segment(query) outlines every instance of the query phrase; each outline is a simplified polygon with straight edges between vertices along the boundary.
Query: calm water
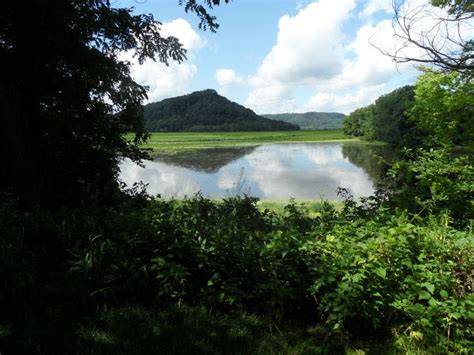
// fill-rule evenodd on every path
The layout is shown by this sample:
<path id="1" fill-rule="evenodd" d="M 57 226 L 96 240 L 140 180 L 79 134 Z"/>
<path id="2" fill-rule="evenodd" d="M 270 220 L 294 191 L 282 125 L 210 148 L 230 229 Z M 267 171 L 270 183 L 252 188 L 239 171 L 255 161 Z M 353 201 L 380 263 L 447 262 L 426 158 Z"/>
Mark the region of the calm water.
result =
<path id="1" fill-rule="evenodd" d="M 120 165 L 121 173 L 119 178 L 129 186 L 136 182 L 141 181 L 148 185 L 147 190 L 152 195 L 160 194 L 165 197 L 185 197 L 200 192 L 205 196 L 214 197 L 225 197 L 244 193 L 264 199 L 287 199 L 293 197 L 299 199 L 337 199 L 336 191 L 338 187 L 348 188 L 355 197 L 368 196 L 374 192 L 374 183 L 380 176 L 380 156 L 387 155 L 383 147 L 335 143 L 318 143 L 314 144 L 271 144 L 254 147 L 211 149 L 158 157 L 153 161 L 146 161 L 143 168 L 128 160 L 124 160 Z"/>

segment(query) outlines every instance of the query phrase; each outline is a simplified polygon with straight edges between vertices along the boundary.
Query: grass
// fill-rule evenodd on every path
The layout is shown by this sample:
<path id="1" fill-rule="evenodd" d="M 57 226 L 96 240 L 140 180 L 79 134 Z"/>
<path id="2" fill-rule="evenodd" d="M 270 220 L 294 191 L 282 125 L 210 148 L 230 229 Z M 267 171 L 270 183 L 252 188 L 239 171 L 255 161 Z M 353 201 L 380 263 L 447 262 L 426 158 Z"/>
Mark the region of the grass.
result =
<path id="1" fill-rule="evenodd" d="M 172 154 L 180 151 L 202 149 L 233 147 L 252 146 L 269 143 L 296 143 L 329 142 L 346 141 L 359 142 L 359 139 L 345 135 L 342 130 L 312 131 L 305 131 L 300 131 L 242 132 L 190 132 L 168 133 L 152 133 L 150 138 L 143 148 L 150 149 L 153 154 L 161 153 Z M 128 134 L 127 137 L 132 138 L 134 134 Z"/>
<path id="2" fill-rule="evenodd" d="M 290 203 L 290 199 L 271 199 L 267 200 L 263 199 L 257 202 L 257 207 L 262 211 L 266 209 L 280 214 L 284 212 L 285 207 Z M 321 200 L 312 200 L 292 199 L 296 204 L 306 209 L 309 216 L 314 217 L 318 214 L 321 208 L 323 201 Z M 337 209 L 341 209 L 343 205 L 342 201 L 336 200 L 326 201 L 330 203 Z"/>
<path id="3" fill-rule="evenodd" d="M 310 327 L 290 322 L 275 322 L 255 315 L 242 312 L 224 314 L 200 307 L 175 306 L 160 310 L 131 306 L 106 310 L 88 324 L 81 327 L 77 333 L 79 339 L 75 345 L 75 353 L 86 354 L 235 354 L 318 354 L 330 353 L 353 354 L 378 354 L 387 350 L 385 341 L 353 342 L 343 336 L 328 338 L 327 330 L 322 327 Z"/>
<path id="4" fill-rule="evenodd" d="M 294 334 L 274 328 L 272 322 L 264 320 L 256 316 L 244 313 L 229 315 L 212 312 L 202 307 L 189 308 L 185 307 L 172 307 L 167 309 L 155 311 L 141 307 L 125 307 L 106 311 L 90 324 L 79 329 L 78 353 L 99 354 L 151 354 L 155 353 L 166 354 L 260 354 L 283 353 L 288 354 L 321 353 L 318 341 L 308 334 Z"/>

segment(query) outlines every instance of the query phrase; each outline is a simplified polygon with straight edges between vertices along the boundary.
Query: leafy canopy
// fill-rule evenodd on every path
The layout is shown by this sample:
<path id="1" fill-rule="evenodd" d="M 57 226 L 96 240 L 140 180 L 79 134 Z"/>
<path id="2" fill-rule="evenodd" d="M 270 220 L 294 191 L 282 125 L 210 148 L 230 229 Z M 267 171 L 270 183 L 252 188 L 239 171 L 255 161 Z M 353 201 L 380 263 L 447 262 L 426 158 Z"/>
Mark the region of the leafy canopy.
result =
<path id="1" fill-rule="evenodd" d="M 76 204 L 87 200 L 102 201 L 109 199 L 117 189 L 117 160 L 123 156 L 138 160 L 144 156 L 137 146 L 146 136 L 142 122 L 143 114 L 141 104 L 146 95 L 145 88 L 133 80 L 130 74 L 130 64 L 119 55 L 130 50 L 140 63 L 149 58 L 168 64 L 171 59 L 180 62 L 186 59 L 186 51 L 175 37 L 162 37 L 160 24 L 150 15 L 136 15 L 128 8 L 114 8 L 109 0 L 74 0 L 60 3 L 50 0 L 32 0 L 27 4 L 14 1 L 4 4 L 0 18 L 0 55 L 4 62 L 0 74 L 0 108 L 4 122 L 0 136 L 0 148 L 6 161 L 0 176 L 2 189 L 13 193 L 28 205 Z M 209 0 L 200 5 L 196 0 L 181 1 L 187 11 L 195 12 L 201 20 L 200 28 L 216 30 L 219 24 L 206 11 L 219 4 L 219 0 Z M 127 141 L 122 134 L 128 131 L 137 132 L 134 141 Z"/>

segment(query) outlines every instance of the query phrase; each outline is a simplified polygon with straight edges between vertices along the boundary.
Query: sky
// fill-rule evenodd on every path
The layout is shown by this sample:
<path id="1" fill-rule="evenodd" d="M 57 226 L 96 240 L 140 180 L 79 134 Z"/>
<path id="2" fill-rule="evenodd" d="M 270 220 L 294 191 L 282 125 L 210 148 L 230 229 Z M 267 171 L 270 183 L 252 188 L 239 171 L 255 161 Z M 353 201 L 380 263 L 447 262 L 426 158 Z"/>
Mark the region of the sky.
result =
<path id="1" fill-rule="evenodd" d="M 114 0 L 115 7 L 134 7 L 134 13 L 151 13 L 161 24 L 161 35 L 177 37 L 187 50 L 188 59 L 180 64 L 173 62 L 169 66 L 148 60 L 142 66 L 129 57 L 133 64 L 132 75 L 139 83 L 148 86 L 148 103 L 209 88 L 253 110 L 258 114 L 315 111 L 349 113 L 355 109 L 372 103 L 381 95 L 389 92 L 398 87 L 414 83 L 419 73 L 412 64 L 397 65 L 369 42 L 385 49 L 394 48 L 394 39 L 392 25 L 393 12 L 391 0 L 236 0 L 214 8 L 211 13 L 217 17 L 220 27 L 216 33 L 198 30 L 199 20 L 195 14 L 185 12 L 178 0 Z M 422 3 L 428 0 L 415 0 Z"/>

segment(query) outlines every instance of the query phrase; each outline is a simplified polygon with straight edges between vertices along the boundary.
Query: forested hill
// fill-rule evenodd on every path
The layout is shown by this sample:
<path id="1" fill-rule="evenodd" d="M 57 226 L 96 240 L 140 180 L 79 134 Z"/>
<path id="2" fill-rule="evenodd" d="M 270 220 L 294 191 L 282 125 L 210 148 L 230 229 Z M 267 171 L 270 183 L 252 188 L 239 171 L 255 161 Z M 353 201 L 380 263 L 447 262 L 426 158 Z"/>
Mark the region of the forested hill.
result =
<path id="1" fill-rule="evenodd" d="M 299 130 L 299 127 L 290 123 L 272 120 L 260 116 L 256 114 L 251 110 L 229 100 L 222 96 L 218 95 L 216 91 L 209 89 L 210 90 L 198 91 L 187 95 L 166 99 L 159 102 L 147 104 L 144 108 L 145 126 L 149 132 L 209 131 L 269 131 L 292 130 Z"/>
<path id="2" fill-rule="evenodd" d="M 266 114 L 262 116 L 274 120 L 278 120 L 298 125 L 301 129 L 306 130 L 323 130 L 342 129 L 342 124 L 344 120 L 345 115 L 341 113 L 329 112 L 309 112 L 305 113 L 294 113 L 272 114 Z"/>

